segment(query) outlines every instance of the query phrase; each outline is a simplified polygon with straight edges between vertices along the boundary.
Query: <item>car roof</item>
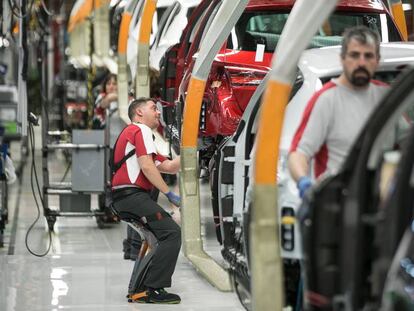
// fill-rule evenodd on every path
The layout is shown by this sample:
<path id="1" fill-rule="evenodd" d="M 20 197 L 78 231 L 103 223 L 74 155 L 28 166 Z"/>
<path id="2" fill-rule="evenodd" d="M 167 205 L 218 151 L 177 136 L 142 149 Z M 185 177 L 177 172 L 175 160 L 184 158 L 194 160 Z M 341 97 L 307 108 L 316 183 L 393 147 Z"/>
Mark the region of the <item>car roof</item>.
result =
<path id="1" fill-rule="evenodd" d="M 340 57 L 339 57 L 341 46 L 332 46 L 307 50 L 305 50 L 302 55 L 298 66 L 307 70 L 320 77 L 329 76 L 333 73 L 342 71 L 342 67 L 340 63 Z M 394 42 L 392 43 L 381 43 L 380 52 L 381 56 L 379 69 L 386 67 L 394 67 L 400 65 L 398 64 L 414 63 L 414 42 Z"/>
<path id="2" fill-rule="evenodd" d="M 385 8 L 383 4 L 380 0 L 341 0 L 337 6 L 337 9 L 343 10 L 352 9 L 370 10 L 379 11 L 385 11 Z M 296 1 L 294 0 L 250 0 L 247 6 L 247 9 L 250 10 L 263 9 L 270 6 L 292 7 Z"/>
<path id="3" fill-rule="evenodd" d="M 158 8 L 159 7 L 165 7 L 169 6 L 175 2 L 174 0 L 159 0 L 156 3 Z"/>
<path id="4" fill-rule="evenodd" d="M 190 7 L 198 5 L 201 1 L 202 0 L 178 0 L 176 1 L 183 5 L 187 7 Z"/>

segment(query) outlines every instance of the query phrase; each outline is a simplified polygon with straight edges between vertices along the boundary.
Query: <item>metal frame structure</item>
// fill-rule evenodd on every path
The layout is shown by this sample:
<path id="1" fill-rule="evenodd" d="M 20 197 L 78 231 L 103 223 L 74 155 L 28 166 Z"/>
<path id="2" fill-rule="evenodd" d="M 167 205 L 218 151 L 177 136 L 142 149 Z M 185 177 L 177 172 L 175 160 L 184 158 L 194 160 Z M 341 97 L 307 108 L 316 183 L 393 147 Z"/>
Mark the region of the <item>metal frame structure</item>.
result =
<path id="1" fill-rule="evenodd" d="M 150 93 L 149 72 L 149 55 L 150 37 L 152 26 L 152 22 L 154 14 L 156 10 L 157 0 L 145 0 L 145 2 L 141 18 L 140 25 L 139 34 L 138 38 L 137 61 L 135 87 L 135 94 L 139 97 L 149 97 Z"/>
<path id="2" fill-rule="evenodd" d="M 106 183 L 109 177 L 108 173 L 108 169 L 105 168 L 105 163 L 107 163 L 109 148 L 108 142 L 109 140 L 109 126 L 106 127 L 104 135 L 105 137 L 104 144 L 86 143 L 50 143 L 50 137 L 60 137 L 68 133 L 65 131 L 50 131 L 47 116 L 47 110 L 42 108 L 42 118 L 43 122 L 41 131 L 42 135 L 42 157 L 43 197 L 42 201 L 44 214 L 48 224 L 49 230 L 53 231 L 54 225 L 58 216 L 70 217 L 97 216 L 97 222 L 99 227 L 102 227 L 103 222 L 102 218 L 105 214 L 103 210 L 76 211 L 76 212 L 56 210 L 58 209 L 50 209 L 49 198 L 50 195 L 56 195 L 61 196 L 85 194 L 89 195 L 92 194 L 105 195 L 105 191 Z M 48 166 L 49 158 L 49 154 L 56 150 L 65 150 L 71 152 L 75 151 L 80 152 L 88 150 L 95 151 L 104 150 L 104 160 L 102 163 L 102 168 L 104 176 L 104 182 L 102 186 L 102 191 L 79 191 L 73 189 L 74 184 L 71 182 L 50 182 L 50 172 Z"/>
<path id="3" fill-rule="evenodd" d="M 182 199 L 182 212 L 183 218 L 182 222 L 183 244 L 184 253 L 189 260 L 193 263 L 196 268 L 207 280 L 219 289 L 223 291 L 230 291 L 232 288 L 230 281 L 229 274 L 204 251 L 202 246 L 200 220 L 200 198 L 197 167 L 197 141 L 201 106 L 207 78 L 214 58 L 226 38 L 246 7 L 248 0 L 242 0 L 236 1 L 224 0 L 201 45 L 198 56 L 193 69 L 185 104 L 182 130 L 181 155 L 180 191 Z"/>
<path id="4" fill-rule="evenodd" d="M 118 105 L 121 118 L 126 122 L 129 122 L 128 113 L 128 87 L 127 60 L 126 56 L 127 48 L 127 42 L 129 29 L 131 22 L 133 13 L 137 6 L 140 1 L 130 1 L 123 12 L 118 40 L 118 75 L 117 79 L 118 93 Z"/>
<path id="5" fill-rule="evenodd" d="M 298 0 L 295 4 L 290 14 L 273 57 L 270 75 L 262 102 L 258 132 L 256 142 L 256 152 L 254 156 L 254 183 L 252 219 L 250 226 L 251 247 L 250 252 L 251 261 L 253 310 L 282 310 L 284 301 L 282 260 L 280 254 L 278 209 L 277 204 L 277 166 L 279 155 L 279 145 L 285 110 L 293 82 L 296 66 L 301 54 L 318 28 L 334 9 L 338 0 L 318 0 L 314 1 Z"/>
<path id="6" fill-rule="evenodd" d="M 406 42 L 408 39 L 408 34 L 405 16 L 403 9 L 403 5 L 401 0 L 388 0 L 388 5 L 390 9 L 391 13 L 394 18 L 403 38 Z"/>

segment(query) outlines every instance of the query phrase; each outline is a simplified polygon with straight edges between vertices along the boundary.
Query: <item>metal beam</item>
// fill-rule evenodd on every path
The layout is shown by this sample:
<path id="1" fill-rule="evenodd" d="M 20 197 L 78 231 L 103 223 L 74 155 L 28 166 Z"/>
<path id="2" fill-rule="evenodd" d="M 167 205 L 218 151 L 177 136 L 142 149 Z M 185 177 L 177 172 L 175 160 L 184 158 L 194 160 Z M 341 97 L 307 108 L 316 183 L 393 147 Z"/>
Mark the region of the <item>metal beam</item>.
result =
<path id="1" fill-rule="evenodd" d="M 403 5 L 401 0 L 388 0 L 388 5 L 395 21 L 403 37 L 404 41 L 408 41 L 408 35 L 406 22 L 405 15 L 403 9 Z"/>
<path id="2" fill-rule="evenodd" d="M 127 60 L 126 56 L 128 35 L 130 25 L 132 17 L 134 10 L 137 5 L 139 1 L 130 0 L 123 13 L 120 26 L 120 30 L 118 38 L 118 62 L 117 79 L 118 101 L 118 108 L 120 113 L 120 117 L 128 124 L 130 121 L 128 115 L 128 85 L 127 64 Z"/>
<path id="3" fill-rule="evenodd" d="M 152 22 L 155 11 L 156 10 L 157 0 L 145 0 L 145 2 L 141 19 L 138 40 L 137 57 L 137 61 L 135 87 L 135 91 L 138 97 L 150 97 L 149 68 L 149 51 L 150 37 L 152 26 Z"/>
<path id="4" fill-rule="evenodd" d="M 95 50 L 94 52 L 99 59 L 102 60 L 102 58 L 109 56 L 109 41 L 110 37 L 109 26 L 110 21 L 109 20 L 109 0 L 94 0 L 94 29 L 93 27 L 94 35 L 94 44 Z"/>
<path id="5" fill-rule="evenodd" d="M 188 89 L 188 94 L 185 102 L 181 146 L 181 164 L 182 170 L 180 176 L 180 191 L 182 199 L 182 223 L 183 245 L 184 254 L 194 265 L 198 271 L 212 284 L 222 291 L 230 291 L 232 288 L 228 273 L 207 254 L 205 252 L 202 245 L 200 219 L 200 197 L 198 180 L 197 159 L 197 140 L 199 129 L 199 118 L 206 81 L 214 58 L 226 38 L 244 10 L 249 0 L 224 0 L 207 33 L 201 44 L 198 57 L 194 66 Z"/>

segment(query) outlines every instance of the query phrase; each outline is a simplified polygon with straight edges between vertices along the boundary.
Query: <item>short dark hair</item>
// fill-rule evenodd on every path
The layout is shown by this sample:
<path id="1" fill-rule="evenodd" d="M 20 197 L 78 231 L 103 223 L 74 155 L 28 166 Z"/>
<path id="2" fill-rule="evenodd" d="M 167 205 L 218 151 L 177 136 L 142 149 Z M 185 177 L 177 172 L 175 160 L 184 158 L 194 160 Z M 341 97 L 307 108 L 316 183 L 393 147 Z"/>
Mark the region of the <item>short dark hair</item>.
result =
<path id="1" fill-rule="evenodd" d="M 128 116 L 131 121 L 135 115 L 135 109 L 143 105 L 152 100 L 153 99 L 145 97 L 141 97 L 137 99 L 135 99 L 129 104 L 128 111 Z"/>
<path id="2" fill-rule="evenodd" d="M 114 74 L 110 73 L 107 75 L 106 76 L 102 82 L 101 87 L 102 92 L 106 93 L 107 92 L 106 89 L 106 85 L 111 79 L 115 79 L 113 80 L 117 81 L 117 76 Z"/>
<path id="3" fill-rule="evenodd" d="M 341 53 L 341 57 L 344 58 L 347 52 L 348 46 L 351 40 L 355 40 L 362 44 L 375 45 L 377 57 L 380 58 L 380 38 L 379 33 L 365 26 L 355 26 L 345 30 L 343 35 Z"/>

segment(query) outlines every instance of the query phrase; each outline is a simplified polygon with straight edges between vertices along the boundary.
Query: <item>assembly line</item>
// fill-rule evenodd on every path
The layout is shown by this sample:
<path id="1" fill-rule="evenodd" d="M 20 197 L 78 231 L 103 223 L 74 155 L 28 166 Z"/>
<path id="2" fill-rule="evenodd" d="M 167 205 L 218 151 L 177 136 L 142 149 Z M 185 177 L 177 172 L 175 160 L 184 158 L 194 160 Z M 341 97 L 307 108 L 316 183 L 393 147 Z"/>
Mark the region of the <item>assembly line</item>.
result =
<path id="1" fill-rule="evenodd" d="M 413 149 L 414 2 L 407 0 L 270 0 L 74 0 L 68 1 L 10 0 L 1 5 L 0 86 L 0 309 L 5 311 L 74 309 L 85 310 L 273 310 L 413 310 Z"/>

